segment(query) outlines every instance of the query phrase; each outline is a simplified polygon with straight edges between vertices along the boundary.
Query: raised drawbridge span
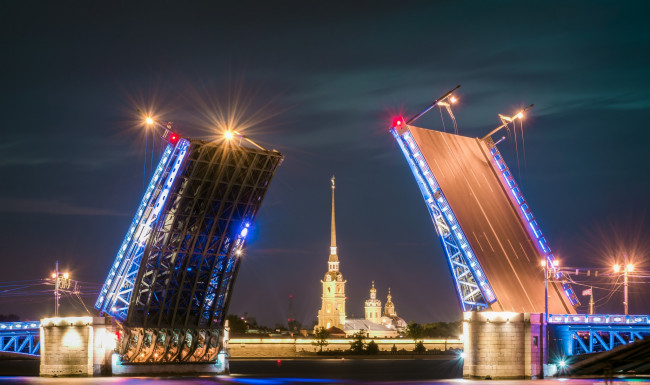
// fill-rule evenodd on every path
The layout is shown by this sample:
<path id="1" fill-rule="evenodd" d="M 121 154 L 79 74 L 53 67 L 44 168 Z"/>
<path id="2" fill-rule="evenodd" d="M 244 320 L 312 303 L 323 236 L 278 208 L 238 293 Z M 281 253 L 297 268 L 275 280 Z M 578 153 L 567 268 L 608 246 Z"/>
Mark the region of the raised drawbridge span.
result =
<path id="1" fill-rule="evenodd" d="M 544 313 L 544 275 L 540 271 L 540 261 L 546 260 L 553 267 L 554 256 L 530 208 L 499 151 L 490 137 L 484 139 L 472 138 L 418 127 L 401 122 L 392 131 L 409 164 L 419 186 L 445 252 L 463 311 L 488 309 L 496 311 Z M 549 288 L 549 311 L 553 313 L 572 314 L 579 301 L 568 283 L 558 283 L 554 279 Z"/>
<path id="2" fill-rule="evenodd" d="M 491 136 L 510 122 L 522 117 L 521 112 L 512 118 L 501 116 L 503 124 L 481 139 L 417 127 L 411 123 L 435 106 L 445 106 L 453 118 L 450 107 L 456 87 L 419 114 L 407 121 L 400 117 L 395 121 L 391 131 L 404 155 L 418 184 L 447 260 L 462 310 L 545 314 L 553 335 L 559 336 L 558 348 L 564 356 L 612 349 L 619 345 L 633 342 L 650 334 L 650 317 L 643 315 L 579 315 L 575 309 L 580 303 L 567 277 L 558 267 L 552 250 L 513 175 Z"/>
<path id="3" fill-rule="evenodd" d="M 98 310 L 116 319 L 121 327 L 118 349 L 122 362 L 141 363 L 214 362 L 222 346 L 224 324 L 231 294 L 248 235 L 273 175 L 283 158 L 279 152 L 265 149 L 236 132 L 227 133 L 224 139 L 210 142 L 183 138 L 170 130 L 171 125 L 157 124 L 162 127 L 167 145 L 117 254 L 95 305 Z"/>

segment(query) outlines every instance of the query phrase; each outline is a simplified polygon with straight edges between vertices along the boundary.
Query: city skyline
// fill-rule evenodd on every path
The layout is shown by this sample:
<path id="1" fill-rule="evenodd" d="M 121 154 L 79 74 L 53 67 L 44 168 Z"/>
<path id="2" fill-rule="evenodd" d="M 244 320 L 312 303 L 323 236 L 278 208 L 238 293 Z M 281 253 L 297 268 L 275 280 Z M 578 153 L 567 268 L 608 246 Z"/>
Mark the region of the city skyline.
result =
<path id="1" fill-rule="evenodd" d="M 2 63 L 4 139 L 0 144 L 0 234 L 1 282 L 49 278 L 56 260 L 75 280 L 102 285 L 159 153 L 159 143 L 154 150 L 137 108 L 171 122 L 181 135 L 209 139 L 221 134 L 228 123 L 217 111 L 232 110 L 232 99 L 239 99 L 240 130 L 256 141 L 285 155 L 254 226 L 235 287 L 229 313 L 248 313 L 269 326 L 287 319 L 289 294 L 294 296 L 294 318 L 308 326 L 316 316 L 329 245 L 329 177 L 337 175 L 337 239 L 342 271 L 347 279 L 348 312 L 360 317 L 371 280 L 383 294 L 391 286 L 398 313 L 409 322 L 452 321 L 460 318 L 460 309 L 444 255 L 414 179 L 389 130 L 395 116 L 412 116 L 456 84 L 461 84 L 455 114 L 461 136 L 481 137 L 499 124 L 498 113 L 508 115 L 534 102 L 523 123 L 523 138 L 511 136 L 499 147 L 562 265 L 608 269 L 625 250 L 641 269 L 650 267 L 648 200 L 650 193 L 650 135 L 646 127 L 650 112 L 649 32 L 645 25 L 648 4 L 555 4 L 406 2 L 400 6 L 380 1 L 371 9 L 359 4 L 258 4 L 250 9 L 242 4 L 116 4 L 105 9 L 93 4 L 10 3 L 3 6 L 10 17 L 2 26 L 2 47 L 9 59 Z M 0 312 L 35 318 L 53 313 L 53 296 L 42 286 L 37 297 L 0 297 Z M 631 287 L 630 313 L 650 313 L 646 283 Z M 426 128 L 451 131 L 451 121 L 442 126 L 438 110 L 432 110 L 416 124 Z M 597 311 L 622 313 L 620 287 Z M 597 301 L 606 299 L 613 286 L 594 289 Z"/>

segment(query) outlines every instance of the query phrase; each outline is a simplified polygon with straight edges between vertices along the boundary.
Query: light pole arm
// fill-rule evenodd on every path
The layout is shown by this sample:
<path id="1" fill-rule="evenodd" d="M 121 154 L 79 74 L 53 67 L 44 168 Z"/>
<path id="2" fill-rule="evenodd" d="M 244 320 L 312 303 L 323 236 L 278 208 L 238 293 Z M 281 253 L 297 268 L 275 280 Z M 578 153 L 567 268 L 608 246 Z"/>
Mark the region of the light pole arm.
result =
<path id="1" fill-rule="evenodd" d="M 501 129 L 507 126 L 508 123 L 503 123 L 503 124 L 499 126 L 483 137 L 482 140 L 485 140 L 492 135 L 497 132 Z M 515 117 L 517 117 L 521 114 L 522 114 L 526 111 L 534 106 L 534 104 L 532 104 L 528 106 L 515 115 Z M 513 117 L 513 119 L 511 121 L 515 119 Z"/>

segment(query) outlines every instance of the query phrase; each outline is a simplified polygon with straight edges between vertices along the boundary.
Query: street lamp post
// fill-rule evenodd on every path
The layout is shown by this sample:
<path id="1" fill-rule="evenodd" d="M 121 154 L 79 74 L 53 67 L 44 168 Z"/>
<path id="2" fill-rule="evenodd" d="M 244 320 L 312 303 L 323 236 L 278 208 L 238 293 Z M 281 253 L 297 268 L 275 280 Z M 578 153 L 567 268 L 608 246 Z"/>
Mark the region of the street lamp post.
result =
<path id="1" fill-rule="evenodd" d="M 624 298 L 623 302 L 624 308 L 624 314 L 628 316 L 628 304 L 629 306 L 628 297 L 628 273 L 634 272 L 634 264 L 627 264 L 627 256 L 625 253 L 624 256 L 623 275 L 624 279 Z M 616 264 L 612 267 L 615 273 L 619 273 L 621 269 L 621 265 Z"/>
<path id="2" fill-rule="evenodd" d="M 545 307 L 544 318 L 542 324 L 542 331 L 541 329 L 542 338 L 540 343 L 541 369 L 541 378 L 543 379 L 545 375 L 544 370 L 545 359 L 546 353 L 545 345 L 547 340 L 547 333 L 548 311 L 548 262 L 546 258 L 541 261 L 541 263 L 544 269 L 544 274 L 545 292 L 544 296 L 545 300 Z"/>
<path id="3" fill-rule="evenodd" d="M 541 374 L 542 380 L 544 377 L 544 365 L 547 361 L 548 351 L 548 341 L 549 337 L 548 328 L 549 308 L 548 297 L 548 286 L 549 276 L 548 259 L 544 258 L 541 262 L 542 267 L 544 268 L 545 298 L 545 306 L 544 319 L 542 325 L 542 329 L 541 333 L 543 337 L 543 339 L 540 344 L 541 348 L 541 359 L 542 363 L 541 368 Z M 553 268 L 559 268 L 559 260 L 555 259 L 554 258 L 553 262 Z"/>
<path id="4" fill-rule="evenodd" d="M 54 273 L 52 273 L 52 277 L 55 281 L 55 288 L 54 292 L 55 296 L 55 317 L 58 317 L 59 309 L 59 303 L 60 289 L 65 291 L 70 289 L 70 280 L 68 272 L 62 273 L 59 270 L 59 264 L 57 259 L 56 264 L 56 268 Z M 76 283 L 75 285 L 75 291 L 76 289 Z"/>
<path id="5" fill-rule="evenodd" d="M 55 280 L 55 317 L 58 317 L 59 301 L 59 278 L 58 259 L 56 262 L 56 270 L 55 275 L 56 273 Z"/>

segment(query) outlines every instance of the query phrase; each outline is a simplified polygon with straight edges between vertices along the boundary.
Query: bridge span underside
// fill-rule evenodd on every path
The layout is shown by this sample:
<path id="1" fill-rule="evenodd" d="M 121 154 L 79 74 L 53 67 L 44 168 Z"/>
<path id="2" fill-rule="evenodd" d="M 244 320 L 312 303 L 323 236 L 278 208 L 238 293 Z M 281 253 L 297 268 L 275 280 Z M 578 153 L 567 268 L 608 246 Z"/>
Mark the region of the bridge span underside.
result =
<path id="1" fill-rule="evenodd" d="M 508 182 L 503 175 L 505 164 L 499 167 L 491 150 L 497 147 L 491 142 L 412 126 L 407 127 L 428 165 L 468 241 L 494 292 L 496 300 L 489 305 L 489 310 L 498 311 L 544 313 L 544 273 L 539 264 L 548 253 L 544 253 L 534 236 L 528 231 L 525 213 L 520 213 L 523 196 L 518 203 L 509 191 Z M 575 313 L 560 284 L 549 282 L 549 312 Z"/>

